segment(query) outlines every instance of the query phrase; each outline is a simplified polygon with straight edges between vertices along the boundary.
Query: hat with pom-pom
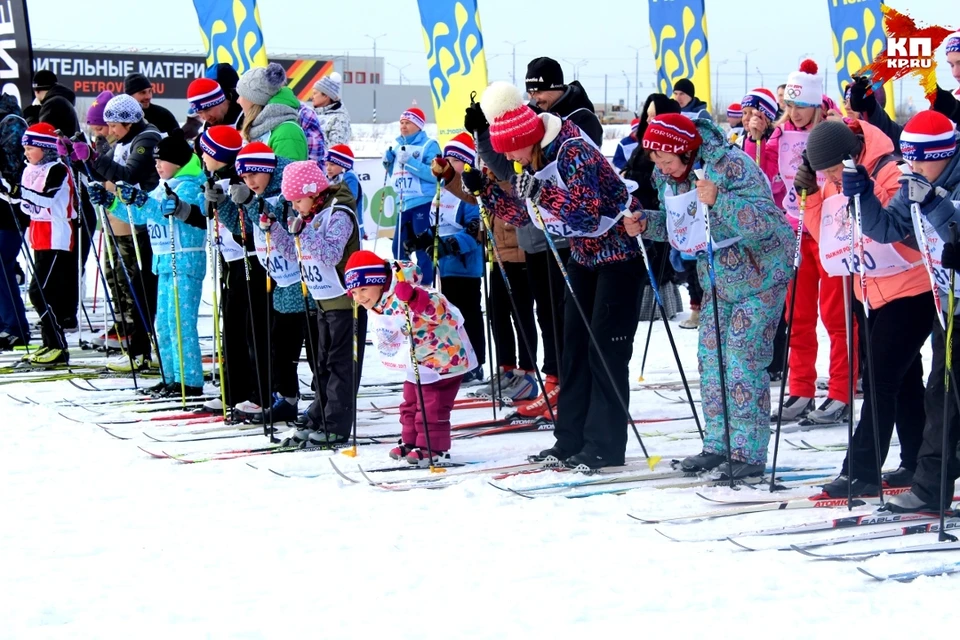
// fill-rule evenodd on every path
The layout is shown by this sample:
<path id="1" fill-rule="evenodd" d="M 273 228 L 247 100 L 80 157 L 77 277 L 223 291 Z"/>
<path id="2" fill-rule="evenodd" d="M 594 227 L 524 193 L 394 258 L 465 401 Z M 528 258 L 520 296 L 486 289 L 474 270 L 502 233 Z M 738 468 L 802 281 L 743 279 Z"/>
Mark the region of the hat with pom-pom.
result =
<path id="1" fill-rule="evenodd" d="M 328 188 L 329 184 L 324 172 L 314 160 L 292 162 L 287 165 L 283 172 L 281 190 L 283 197 L 290 202 L 309 197 L 314 197 Z"/>
<path id="2" fill-rule="evenodd" d="M 741 109 L 752 108 L 759 110 L 768 120 L 772 120 L 776 119 L 778 108 L 778 104 L 776 98 L 772 92 L 764 88 L 758 88 L 751 91 L 741 99 Z"/>
<path id="3" fill-rule="evenodd" d="M 354 165 L 354 155 L 351 148 L 347 145 L 339 144 L 328 148 L 326 161 L 341 167 L 348 171 L 352 169 Z"/>
<path id="4" fill-rule="evenodd" d="M 231 125 L 216 125 L 205 130 L 200 137 L 199 145 L 203 153 L 220 162 L 231 164 L 235 161 L 237 155 L 243 145 L 241 134 Z"/>
<path id="5" fill-rule="evenodd" d="M 386 286 L 388 281 L 388 270 L 386 261 L 373 252 L 365 250 L 355 251 L 348 259 L 344 271 L 345 287 L 347 291 L 366 286 Z"/>
<path id="6" fill-rule="evenodd" d="M 729 118 L 738 119 L 742 118 L 743 114 L 742 107 L 740 103 L 733 103 L 728 106 L 727 111 L 727 117 Z"/>
<path id="7" fill-rule="evenodd" d="M 466 133 L 460 133 L 449 141 L 443 148 L 443 158 L 451 157 L 471 165 L 476 165 L 476 150 L 473 137 Z"/>
<path id="8" fill-rule="evenodd" d="M 285 71 L 279 63 L 271 63 L 266 67 L 258 67 L 250 69 L 241 77 L 237 85 L 237 91 L 238 95 L 257 105 L 265 106 L 280 90 L 286 83 L 287 79 Z"/>
<path id="9" fill-rule="evenodd" d="M 818 74 L 819 70 L 815 61 L 806 59 L 801 62 L 799 70 L 789 74 L 784 92 L 784 102 L 793 104 L 799 107 L 819 107 L 822 103 L 822 95 L 823 83 L 822 79 Z"/>
<path id="10" fill-rule="evenodd" d="M 531 108 L 524 102 L 522 94 L 516 86 L 507 82 L 500 81 L 490 84 L 485 90 L 480 103 L 482 111 L 490 124 L 489 133 L 493 149 L 500 154 L 519 150 L 532 145 L 542 140 L 545 130 L 543 122 Z"/>
<path id="11" fill-rule="evenodd" d="M 105 122 L 112 123 L 133 124 L 142 120 L 144 116 L 142 108 L 139 102 L 128 94 L 121 94 L 115 96 L 107 102 L 103 115 Z"/>
<path id="12" fill-rule="evenodd" d="M 242 175 L 252 173 L 263 173 L 272 174 L 275 170 L 277 166 L 277 157 L 271 148 L 266 144 L 259 141 L 255 141 L 244 146 L 237 155 L 235 165 L 238 175 Z"/>
<path id="13" fill-rule="evenodd" d="M 26 129 L 22 137 L 21 142 L 22 146 L 26 146 L 57 150 L 57 136 L 55 128 L 49 123 L 42 122 L 33 125 Z"/>
<path id="14" fill-rule="evenodd" d="M 335 102 L 340 101 L 342 89 L 342 76 L 337 72 L 331 72 L 329 75 L 325 76 L 316 82 L 313 86 L 313 90 L 321 92 Z"/>
<path id="15" fill-rule="evenodd" d="M 925 110 L 917 114 L 906 123 L 900 136 L 900 149 L 904 159 L 910 161 L 928 161 L 952 158 L 957 152 L 957 138 L 954 123 L 942 114 L 931 110 Z"/>
<path id="16" fill-rule="evenodd" d="M 423 129 L 426 122 L 426 118 L 424 112 L 420 109 L 416 107 L 411 107 L 401 114 L 400 120 L 406 120 L 416 125 L 418 128 Z"/>

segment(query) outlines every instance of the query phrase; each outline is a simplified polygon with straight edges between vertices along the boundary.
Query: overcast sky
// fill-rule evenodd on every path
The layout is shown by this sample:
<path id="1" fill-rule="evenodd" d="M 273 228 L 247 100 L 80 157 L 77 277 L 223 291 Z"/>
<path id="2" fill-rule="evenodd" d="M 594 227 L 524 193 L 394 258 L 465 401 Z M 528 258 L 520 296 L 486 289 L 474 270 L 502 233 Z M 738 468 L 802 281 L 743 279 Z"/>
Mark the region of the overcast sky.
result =
<path id="1" fill-rule="evenodd" d="M 639 56 L 640 102 L 651 92 L 656 74 L 650 46 L 647 1 L 624 2 L 611 0 L 534 2 L 511 0 L 479 0 L 490 81 L 513 78 L 512 42 L 516 43 L 516 75 L 522 79 L 528 60 L 545 54 L 562 62 L 567 80 L 573 79 L 576 64 L 580 80 L 594 101 L 603 102 L 605 74 L 609 102 L 625 99 L 633 106 L 636 53 L 631 47 L 642 47 Z M 806 0 L 780 3 L 739 0 L 707 0 L 708 32 L 713 78 L 719 69 L 719 94 L 724 102 L 738 101 L 744 94 L 744 55 L 737 51 L 749 51 L 746 82 L 750 89 L 761 84 L 770 88 L 784 82 L 804 54 L 813 57 L 823 69 L 829 67 L 831 87 L 836 86 L 827 0 Z M 387 82 L 397 83 L 401 67 L 405 82 L 427 84 L 427 69 L 416 0 L 362 0 L 353 2 L 314 0 L 258 0 L 268 53 L 328 55 L 372 55 L 372 36 L 387 34 L 377 40 L 378 54 L 385 57 Z M 34 45 L 61 48 L 93 48 L 110 45 L 156 49 L 202 51 L 193 0 L 96 0 L 94 10 L 77 8 L 88 3 L 75 0 L 27 0 Z M 889 0 L 888 4 L 925 23 L 960 29 L 960 14 L 945 0 Z M 955 85 L 941 53 L 938 75 L 942 86 L 951 88 Z M 916 80 L 908 79 L 903 82 L 904 96 L 923 99 Z M 632 85 L 628 97 L 625 74 Z"/>

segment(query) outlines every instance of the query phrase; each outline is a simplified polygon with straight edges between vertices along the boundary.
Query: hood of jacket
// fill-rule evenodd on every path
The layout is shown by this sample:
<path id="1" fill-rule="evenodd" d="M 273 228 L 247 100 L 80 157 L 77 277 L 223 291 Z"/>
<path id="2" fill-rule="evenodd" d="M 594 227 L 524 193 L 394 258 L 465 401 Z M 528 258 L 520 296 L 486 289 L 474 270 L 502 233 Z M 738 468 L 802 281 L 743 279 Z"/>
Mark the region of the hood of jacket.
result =
<path id="1" fill-rule="evenodd" d="M 712 121 L 706 118 L 698 118 L 693 121 L 703 141 L 703 143 L 698 151 L 697 157 L 706 162 L 711 164 L 719 161 L 726 153 L 731 146 L 726 139 L 726 134 Z"/>
<path id="2" fill-rule="evenodd" d="M 545 135 L 542 141 L 544 158 L 549 162 L 556 160 L 561 146 L 565 142 L 570 139 L 579 137 L 587 140 L 579 127 L 570 120 L 565 120 L 561 121 L 551 114 L 545 114 L 540 116 L 545 125 Z M 559 129 L 555 126 L 559 124 Z"/>
<path id="3" fill-rule="evenodd" d="M 324 201 L 321 209 L 329 207 L 335 198 L 336 204 L 346 206 L 354 210 L 356 209 L 356 200 L 348 184 L 344 181 L 330 184 L 325 194 Z"/>
<path id="4" fill-rule="evenodd" d="M 949 191 L 951 195 L 951 199 L 960 199 L 960 143 L 958 143 L 958 149 L 941 174 L 933 184 L 935 186 L 940 186 Z"/>
<path id="5" fill-rule="evenodd" d="M 568 84 L 567 89 L 557 102 L 550 108 L 550 112 L 556 114 L 562 118 L 566 118 L 576 110 L 584 108 L 595 114 L 594 106 L 587 95 L 585 90 L 579 82 L 576 80 Z"/>
<path id="6" fill-rule="evenodd" d="M 276 158 L 277 166 L 273 172 L 266 188 L 261 196 L 264 198 L 269 198 L 281 195 L 282 178 L 285 168 L 293 161 L 279 156 Z"/>
<path id="7" fill-rule="evenodd" d="M 641 141 L 648 125 L 649 119 L 648 113 L 650 105 L 653 103 L 656 115 L 662 115 L 668 113 L 681 113 L 681 107 L 677 101 L 661 93 L 655 93 L 649 95 L 644 104 L 639 116 L 640 120 L 637 132 L 637 139 Z"/>
<path id="8" fill-rule="evenodd" d="M 249 133 L 251 140 L 255 140 L 272 131 L 278 126 L 286 122 L 298 122 L 300 104 L 291 90 L 287 87 L 283 87 L 267 104 L 253 122 Z"/>
<path id="9" fill-rule="evenodd" d="M 179 169 L 170 182 L 175 183 L 185 180 L 193 179 L 203 181 L 204 177 L 203 169 L 199 157 L 194 154 L 188 163 Z"/>
<path id="10" fill-rule="evenodd" d="M 118 141 L 118 144 L 124 144 L 131 143 L 137 138 L 145 134 L 153 134 L 159 139 L 161 135 L 158 129 L 153 125 L 148 123 L 144 120 L 142 120 L 133 124 L 127 134 L 122 139 Z M 151 152 L 153 147 L 151 146 Z"/>
<path id="11" fill-rule="evenodd" d="M 429 138 L 422 129 L 412 136 L 405 137 L 401 135 L 396 138 L 396 142 L 402 145 L 425 146 Z"/>
<path id="12" fill-rule="evenodd" d="M 75 106 L 76 102 L 76 96 L 75 92 L 64 86 L 58 83 L 52 86 L 44 97 L 43 103 L 55 97 L 61 97 L 65 99 Z"/>
<path id="13" fill-rule="evenodd" d="M 864 166 L 871 174 L 879 159 L 895 152 L 892 140 L 878 128 L 864 121 L 851 121 L 846 125 L 863 141 L 863 147 L 857 163 Z"/>

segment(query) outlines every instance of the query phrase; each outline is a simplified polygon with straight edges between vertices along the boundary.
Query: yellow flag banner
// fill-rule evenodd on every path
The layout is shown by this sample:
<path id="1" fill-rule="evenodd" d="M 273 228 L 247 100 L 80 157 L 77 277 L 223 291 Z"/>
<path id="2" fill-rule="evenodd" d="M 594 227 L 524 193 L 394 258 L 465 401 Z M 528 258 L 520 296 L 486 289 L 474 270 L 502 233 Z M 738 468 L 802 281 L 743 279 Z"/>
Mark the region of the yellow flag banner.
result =
<path id="1" fill-rule="evenodd" d="M 657 69 L 657 86 L 659 92 L 671 95 L 674 83 L 683 78 L 691 79 L 696 89 L 696 97 L 708 105 L 712 105 L 707 29 L 704 0 L 649 0 L 649 21 L 651 38 Z"/>
<path id="2" fill-rule="evenodd" d="M 437 137 L 441 147 L 454 136 L 463 131 L 464 110 L 469 106 L 472 92 L 481 95 L 487 84 L 487 73 L 477 0 L 418 0 L 429 71 L 429 80 L 438 131 Z"/>
<path id="3" fill-rule="evenodd" d="M 250 68 L 266 66 L 268 62 L 256 0 L 194 0 L 194 3 L 207 56 L 206 61 L 208 68 L 220 63 L 230 63 L 240 75 Z"/>

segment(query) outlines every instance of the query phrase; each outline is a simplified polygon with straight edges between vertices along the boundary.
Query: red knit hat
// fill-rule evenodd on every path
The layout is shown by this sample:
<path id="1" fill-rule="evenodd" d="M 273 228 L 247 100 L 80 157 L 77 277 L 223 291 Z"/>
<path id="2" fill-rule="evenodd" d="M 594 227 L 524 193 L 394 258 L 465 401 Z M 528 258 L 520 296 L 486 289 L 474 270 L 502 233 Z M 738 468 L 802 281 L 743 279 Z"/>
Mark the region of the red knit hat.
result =
<path id="1" fill-rule="evenodd" d="M 472 136 L 466 133 L 460 133 L 449 141 L 445 146 L 443 150 L 443 158 L 452 157 L 471 165 L 476 165 L 476 149 Z"/>
<path id="2" fill-rule="evenodd" d="M 727 111 L 727 117 L 736 119 L 738 118 L 742 118 L 743 114 L 742 107 L 740 103 L 733 103 L 728 106 Z"/>
<path id="3" fill-rule="evenodd" d="M 650 120 L 642 140 L 642 149 L 671 153 L 679 155 L 698 149 L 703 141 L 692 120 L 683 115 L 670 113 L 657 116 Z"/>
<path id="4" fill-rule="evenodd" d="M 217 125 L 206 129 L 200 137 L 199 145 L 203 153 L 210 156 L 220 162 L 230 164 L 234 162 L 238 153 L 243 145 L 242 137 L 235 127 L 228 125 Z"/>
<path id="5" fill-rule="evenodd" d="M 426 122 L 426 118 L 424 112 L 420 109 L 416 107 L 412 107 L 403 112 L 400 118 L 402 120 L 408 120 L 423 130 Z"/>
<path id="6" fill-rule="evenodd" d="M 348 171 L 352 169 L 354 165 L 354 154 L 348 145 L 338 144 L 329 148 L 327 152 L 327 161 L 343 168 Z"/>
<path id="7" fill-rule="evenodd" d="M 904 127 L 900 139 L 900 150 L 905 160 L 912 161 L 925 161 L 951 158 L 957 152 L 957 138 L 954 123 L 942 114 L 931 110 L 925 110 L 917 114 L 908 121 Z"/>
<path id="8" fill-rule="evenodd" d="M 630 125 L 631 129 L 631 133 L 635 133 L 638 129 L 640 124 L 640 120 L 639 118 L 635 118 L 631 121 Z"/>
<path id="9" fill-rule="evenodd" d="M 384 259 L 371 251 L 359 250 L 352 254 L 347 261 L 344 275 L 345 287 L 348 292 L 356 288 L 367 286 L 386 286 L 388 279 L 387 265 Z"/>
<path id="10" fill-rule="evenodd" d="M 226 97 L 219 83 L 212 79 L 208 78 L 199 78 L 190 83 L 187 90 L 187 99 L 190 104 L 191 109 L 195 112 L 199 112 L 213 107 L 224 102 Z"/>
<path id="11" fill-rule="evenodd" d="M 21 143 L 23 147 L 30 146 L 45 149 L 57 150 L 57 138 L 56 130 L 50 123 L 42 122 L 33 125 L 27 128 L 21 139 Z"/>
<path id="12" fill-rule="evenodd" d="M 235 166 L 238 174 L 243 175 L 249 173 L 273 173 L 277 166 L 277 159 L 275 154 L 269 146 L 262 142 L 257 141 L 248 144 L 242 148 L 237 156 Z"/>
<path id="13" fill-rule="evenodd" d="M 542 120 L 524 102 L 520 90 L 512 84 L 501 81 L 497 81 L 488 86 L 481 99 L 481 108 L 490 124 L 489 133 L 493 150 L 499 153 L 512 152 L 532 145 L 542 140 L 545 130 Z"/>
<path id="14" fill-rule="evenodd" d="M 305 197 L 313 197 L 326 190 L 329 184 L 324 172 L 315 161 L 297 161 L 287 165 L 283 172 L 281 188 L 282 195 L 287 201 L 292 202 Z"/>

